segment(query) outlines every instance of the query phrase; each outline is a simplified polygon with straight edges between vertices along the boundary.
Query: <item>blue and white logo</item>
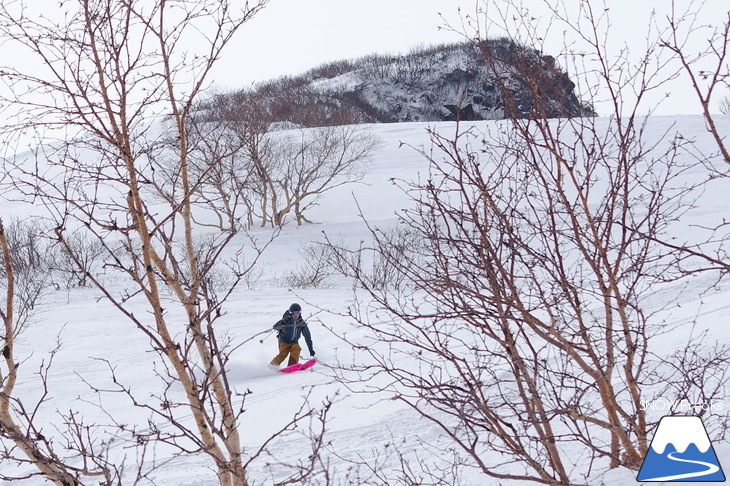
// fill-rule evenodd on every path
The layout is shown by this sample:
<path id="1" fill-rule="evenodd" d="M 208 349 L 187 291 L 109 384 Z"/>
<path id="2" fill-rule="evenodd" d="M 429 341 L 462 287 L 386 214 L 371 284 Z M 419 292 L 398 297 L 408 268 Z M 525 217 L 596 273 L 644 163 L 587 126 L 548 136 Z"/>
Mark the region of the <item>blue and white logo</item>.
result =
<path id="1" fill-rule="evenodd" d="M 711 443 L 701 418 L 697 416 L 665 416 L 661 420 L 637 477 L 637 481 L 658 482 L 681 481 L 691 480 L 697 482 L 722 482 L 726 479 Z"/>

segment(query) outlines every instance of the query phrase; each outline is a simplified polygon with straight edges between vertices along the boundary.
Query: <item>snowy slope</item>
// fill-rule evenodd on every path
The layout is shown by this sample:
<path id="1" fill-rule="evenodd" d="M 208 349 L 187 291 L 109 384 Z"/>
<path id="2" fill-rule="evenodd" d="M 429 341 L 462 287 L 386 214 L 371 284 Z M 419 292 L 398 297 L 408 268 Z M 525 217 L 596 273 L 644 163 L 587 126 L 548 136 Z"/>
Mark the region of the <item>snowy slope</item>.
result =
<path id="1" fill-rule="evenodd" d="M 383 140 L 363 183 L 341 187 L 324 195 L 319 206 L 308 215 L 316 224 L 299 227 L 288 225 L 261 260 L 262 276 L 253 288 L 241 287 L 224 307 L 226 314 L 219 322 L 223 332 L 244 343 L 233 354 L 229 367 L 234 387 L 246 394 L 242 437 L 248 454 L 253 452 L 296 413 L 306 396 L 313 405 L 336 396 L 327 430 L 328 437 L 342 458 L 373 460 L 385 445 L 398 441 L 401 453 L 416 450 L 420 441 L 438 446 L 439 430 L 384 394 L 356 394 L 337 382 L 328 365 L 360 358 L 327 329 L 359 333 L 343 315 L 354 298 L 350 286 L 318 289 L 290 289 L 282 277 L 301 262 L 300 244 L 324 239 L 324 233 L 356 243 L 368 236 L 358 211 L 371 223 L 383 227 L 395 222 L 395 213 L 407 203 L 406 198 L 391 182 L 392 177 L 412 180 L 427 172 L 427 161 L 410 146 L 428 146 L 427 127 L 435 127 L 446 134 L 455 130 L 455 124 L 446 122 L 435 124 L 412 123 L 370 126 Z M 110 419 L 98 408 L 99 400 L 89 387 L 109 388 L 112 368 L 120 381 L 132 387 L 138 395 L 152 397 L 158 380 L 151 368 L 146 338 L 129 324 L 93 289 L 75 289 L 52 293 L 33 326 L 21 336 L 16 352 L 18 359 L 23 361 L 21 377 L 16 393 L 27 401 L 39 396 L 42 387 L 35 372 L 60 341 L 60 345 L 49 378 L 49 401 L 39 412 L 39 422 L 51 424 L 57 421 L 56 410 L 79 409 L 89 422 L 108 423 Z M 680 324 L 694 320 L 697 330 L 710 329 L 716 342 L 730 344 L 730 286 L 724 281 L 711 294 L 703 293 L 705 282 L 700 279 L 680 293 L 673 287 L 656 288 L 656 299 L 663 301 L 674 294 L 681 305 L 663 316 L 681 325 L 675 331 L 657 338 L 660 352 L 668 354 L 685 342 L 689 331 Z M 292 301 L 301 303 L 312 331 L 317 357 L 323 362 L 311 371 L 288 375 L 276 375 L 264 366 L 275 353 L 275 338 L 264 334 Z M 215 476 L 206 457 L 170 457 L 171 450 L 159 449 L 160 468 L 151 475 L 160 486 L 199 486 L 215 484 Z M 728 213 L 727 196 L 730 178 L 707 189 L 701 206 L 687 215 L 682 225 L 720 218 Z M 306 460 L 309 439 L 298 432 L 275 441 L 270 447 L 279 462 L 292 464 Z M 650 130 L 658 136 L 674 123 L 683 134 L 700 138 L 709 147 L 712 142 L 699 117 L 657 119 L 650 122 Z M 145 426 L 147 416 L 119 395 L 105 394 L 102 403 L 118 422 Z M 284 466 L 267 467 L 268 458 L 262 458 L 249 469 L 254 485 L 270 484 L 292 472 Z M 625 471 L 613 471 L 590 478 L 592 484 L 634 484 L 634 475 Z M 727 473 L 730 466 L 730 443 L 717 441 L 714 446 Z M 31 209 L 0 201 L 2 217 L 21 216 Z M 484 478 L 466 473 L 462 479 L 463 486 L 482 486 Z M 39 478 L 7 484 L 30 486 L 45 484 Z M 112 456 L 125 453 L 121 446 L 111 444 Z M 334 456 L 326 458 L 334 465 L 344 465 L 342 459 Z M 730 121 L 725 117 L 723 133 L 730 133 Z M 475 122 L 477 128 L 499 122 Z M 730 397 L 726 397 L 724 413 L 730 408 Z M 661 410 L 655 410 L 653 420 L 663 415 Z M 43 428 L 52 435 L 52 425 Z M 264 237 L 267 229 L 256 229 Z"/>

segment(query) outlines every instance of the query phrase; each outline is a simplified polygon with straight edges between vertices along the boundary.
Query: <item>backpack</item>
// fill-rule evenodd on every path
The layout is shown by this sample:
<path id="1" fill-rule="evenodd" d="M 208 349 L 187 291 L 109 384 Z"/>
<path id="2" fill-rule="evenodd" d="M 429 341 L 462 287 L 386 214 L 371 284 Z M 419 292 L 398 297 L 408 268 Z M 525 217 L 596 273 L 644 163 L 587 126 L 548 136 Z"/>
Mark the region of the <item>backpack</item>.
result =
<path id="1" fill-rule="evenodd" d="M 285 328 L 281 328 L 277 330 L 277 340 L 282 340 L 282 338 L 285 332 Z M 283 313 L 281 320 L 283 320 L 287 318 L 287 317 L 291 318 L 291 316 L 288 310 Z"/>

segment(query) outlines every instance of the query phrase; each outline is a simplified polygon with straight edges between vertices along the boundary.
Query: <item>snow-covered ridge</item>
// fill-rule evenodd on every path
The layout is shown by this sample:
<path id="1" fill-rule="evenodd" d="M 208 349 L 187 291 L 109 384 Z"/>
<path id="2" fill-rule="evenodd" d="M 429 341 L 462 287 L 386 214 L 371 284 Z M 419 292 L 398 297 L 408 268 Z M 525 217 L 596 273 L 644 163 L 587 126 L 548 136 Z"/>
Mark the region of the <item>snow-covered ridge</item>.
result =
<path id="1" fill-rule="evenodd" d="M 451 44 L 418 49 L 406 55 L 374 55 L 354 60 L 344 60 L 320 66 L 298 76 L 281 78 L 262 83 L 250 90 L 244 90 L 223 96 L 225 103 L 240 106 L 254 105 L 257 118 L 264 113 L 270 123 L 287 122 L 306 127 L 365 123 L 486 120 L 529 116 L 538 105 L 532 93 L 540 92 L 540 108 L 550 117 L 569 117 L 593 115 L 593 111 L 574 92 L 575 85 L 552 57 L 505 39 L 485 41 L 482 45 L 466 44 Z"/>

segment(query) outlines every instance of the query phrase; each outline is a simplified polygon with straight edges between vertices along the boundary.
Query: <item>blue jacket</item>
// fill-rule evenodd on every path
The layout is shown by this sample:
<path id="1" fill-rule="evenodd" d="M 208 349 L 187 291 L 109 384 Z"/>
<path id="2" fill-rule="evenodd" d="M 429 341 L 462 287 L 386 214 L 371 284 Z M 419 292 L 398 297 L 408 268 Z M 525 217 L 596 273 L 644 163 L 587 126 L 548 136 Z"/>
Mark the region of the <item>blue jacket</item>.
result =
<path id="1" fill-rule="evenodd" d="M 310 350 L 313 350 L 313 345 L 310 332 L 305 321 L 303 320 L 301 316 L 295 320 L 291 314 L 287 311 L 281 320 L 274 324 L 273 328 L 278 330 L 277 337 L 280 342 L 289 343 L 297 343 L 302 334 L 304 336 L 306 343 Z"/>

